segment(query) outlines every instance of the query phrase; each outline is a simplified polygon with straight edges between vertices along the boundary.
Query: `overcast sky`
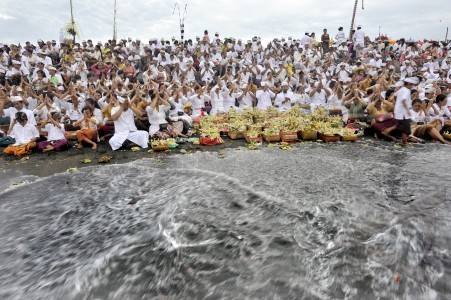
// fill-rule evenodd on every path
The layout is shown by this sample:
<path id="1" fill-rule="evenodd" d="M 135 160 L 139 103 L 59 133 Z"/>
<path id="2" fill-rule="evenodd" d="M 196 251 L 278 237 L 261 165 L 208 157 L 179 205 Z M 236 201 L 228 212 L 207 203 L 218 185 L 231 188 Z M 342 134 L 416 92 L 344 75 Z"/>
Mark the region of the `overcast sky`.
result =
<path id="1" fill-rule="evenodd" d="M 305 32 L 315 32 L 318 36 L 323 28 L 327 28 L 334 35 L 340 25 L 349 30 L 354 0 L 178 0 L 182 7 L 188 1 L 188 10 L 185 23 L 186 36 L 193 38 L 202 34 L 205 28 L 212 34 L 219 32 L 221 37 L 228 36 L 247 39 L 255 35 L 261 36 L 264 40 L 285 36 L 301 37 Z M 373 37 L 378 34 L 380 24 L 382 32 L 394 37 L 444 39 L 447 25 L 451 27 L 451 0 L 365 0 L 365 9 L 358 8 L 356 23 L 363 26 L 366 33 Z M 0 0 L 0 42 L 23 42 L 29 40 L 34 42 L 38 39 L 59 39 L 59 31 L 70 19 L 69 0 Z M 180 37 L 178 13 L 172 15 L 175 0 L 118 0 L 118 36 L 142 39 Z M 80 27 L 81 39 L 105 40 L 112 38 L 113 6 L 114 0 L 73 0 L 75 18 Z"/>

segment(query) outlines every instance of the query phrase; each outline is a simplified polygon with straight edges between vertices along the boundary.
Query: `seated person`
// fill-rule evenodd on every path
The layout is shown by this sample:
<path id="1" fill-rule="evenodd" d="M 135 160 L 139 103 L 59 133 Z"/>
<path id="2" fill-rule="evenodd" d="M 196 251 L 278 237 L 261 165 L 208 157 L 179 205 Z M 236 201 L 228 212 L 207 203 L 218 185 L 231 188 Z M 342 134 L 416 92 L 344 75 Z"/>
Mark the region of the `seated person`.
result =
<path id="1" fill-rule="evenodd" d="M 97 145 L 96 141 L 98 140 L 97 129 L 97 120 L 93 116 L 93 112 L 90 106 L 85 106 L 82 110 L 83 115 L 82 119 L 74 123 L 74 127 L 75 126 L 82 128 L 76 132 L 77 139 L 78 143 L 76 147 L 79 149 L 83 149 L 83 143 L 87 143 L 87 144 L 91 145 L 93 150 L 97 150 Z"/>
<path id="2" fill-rule="evenodd" d="M 36 146 L 36 142 L 39 137 L 39 133 L 35 125 L 29 125 L 27 114 L 23 112 L 17 112 L 14 121 L 13 119 L 12 128 L 7 135 L 15 139 L 15 143 L 9 146 L 4 149 L 4 153 L 8 155 L 23 156 L 31 153 Z"/>
<path id="3" fill-rule="evenodd" d="M 167 137 L 167 132 L 169 125 L 166 119 L 166 114 L 170 109 L 170 105 L 167 100 L 168 100 L 167 96 L 164 94 L 156 92 L 152 100 L 145 109 L 147 113 L 150 125 L 149 130 L 149 134 L 152 138 L 152 136 L 157 136 L 161 138 Z"/>
<path id="4" fill-rule="evenodd" d="M 144 149 L 148 148 L 149 138 L 148 132 L 144 131 L 139 131 L 136 127 L 134 118 L 135 114 L 137 115 L 141 115 L 141 112 L 136 110 L 132 104 L 126 99 L 116 95 L 117 98 L 112 97 L 112 102 L 114 106 L 111 111 L 111 118 L 114 122 L 114 129 L 115 129 L 113 137 L 109 141 L 110 147 L 111 145 L 113 151 L 120 149 L 123 146 L 124 142 L 128 140 Z"/>
<path id="5" fill-rule="evenodd" d="M 344 106 L 348 109 L 349 116 L 349 120 L 350 122 L 357 121 L 366 121 L 365 110 L 367 105 L 363 100 L 359 91 L 358 90 L 354 90 L 353 96 L 348 100 L 344 102 Z"/>
<path id="6" fill-rule="evenodd" d="M 441 119 L 434 119 L 427 124 L 426 119 L 425 107 L 419 99 L 413 101 L 412 106 L 411 112 L 412 120 L 412 133 L 413 137 L 421 139 L 432 140 L 437 141 L 444 144 L 451 144 L 450 142 L 446 141 L 440 133 L 443 126 Z"/>
<path id="7" fill-rule="evenodd" d="M 68 149 L 68 143 L 65 134 L 64 124 L 60 122 L 61 120 L 61 116 L 59 112 L 53 112 L 47 117 L 47 122 L 44 127 L 44 131 L 41 131 L 41 135 L 46 136 L 47 140 L 38 143 L 38 150 L 43 152 L 56 151 L 62 151 Z"/>
<path id="8" fill-rule="evenodd" d="M 371 126 L 375 131 L 378 136 L 382 135 L 383 137 L 387 138 L 392 141 L 398 141 L 391 133 L 397 128 L 397 123 L 391 110 L 389 105 L 382 98 L 378 98 L 378 99 L 368 105 L 367 110 L 369 119 L 371 120 Z"/>

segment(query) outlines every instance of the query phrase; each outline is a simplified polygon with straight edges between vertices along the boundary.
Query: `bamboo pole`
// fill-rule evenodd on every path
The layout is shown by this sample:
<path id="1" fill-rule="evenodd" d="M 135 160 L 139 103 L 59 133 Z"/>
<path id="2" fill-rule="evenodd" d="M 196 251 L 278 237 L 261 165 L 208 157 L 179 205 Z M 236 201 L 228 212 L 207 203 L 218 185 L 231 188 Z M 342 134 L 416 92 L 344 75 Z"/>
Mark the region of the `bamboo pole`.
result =
<path id="1" fill-rule="evenodd" d="M 355 0 L 355 3 L 353 11 L 352 19 L 351 24 L 350 32 L 349 36 L 351 40 L 352 38 L 352 32 L 354 28 L 355 18 L 358 4 L 358 0 Z"/>
<path id="2" fill-rule="evenodd" d="M 75 24 L 73 10 L 73 4 L 72 0 L 70 0 L 70 5 L 71 19 L 71 23 L 73 32 L 71 33 L 73 37 L 73 42 L 75 45 L 75 39 L 76 35 L 75 28 Z"/>
<path id="3" fill-rule="evenodd" d="M 116 40 L 117 38 L 117 25 L 116 21 L 117 15 L 117 0 L 114 0 L 114 12 L 113 29 L 113 40 Z"/>

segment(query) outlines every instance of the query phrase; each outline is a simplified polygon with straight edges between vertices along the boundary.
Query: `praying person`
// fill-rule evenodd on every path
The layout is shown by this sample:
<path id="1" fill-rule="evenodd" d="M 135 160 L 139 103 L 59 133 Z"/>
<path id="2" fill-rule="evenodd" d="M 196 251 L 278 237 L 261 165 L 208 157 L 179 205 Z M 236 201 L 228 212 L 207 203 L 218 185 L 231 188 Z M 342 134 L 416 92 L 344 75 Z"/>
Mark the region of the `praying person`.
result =
<path id="1" fill-rule="evenodd" d="M 59 112 L 53 112 L 48 115 L 47 122 L 44 127 L 44 131 L 41 132 L 42 135 L 46 136 L 46 141 L 42 141 L 38 143 L 38 150 L 43 152 L 56 151 L 62 151 L 68 149 L 68 142 L 65 136 L 64 124 L 60 122 L 61 116 Z"/>
<path id="2" fill-rule="evenodd" d="M 78 142 L 76 146 L 78 150 L 83 148 L 83 143 L 89 144 L 93 150 L 97 150 L 97 144 L 96 142 L 98 138 L 97 127 L 97 120 L 93 116 L 93 112 L 90 106 L 85 106 L 82 110 L 83 115 L 82 119 L 74 123 L 74 127 L 75 126 L 82 128 L 76 132 L 77 141 Z"/>
<path id="3" fill-rule="evenodd" d="M 127 140 L 147 150 L 149 141 L 149 133 L 145 131 L 139 131 L 136 127 L 134 119 L 134 112 L 140 114 L 141 112 L 133 111 L 136 109 L 131 106 L 129 101 L 123 97 L 117 96 L 117 99 L 113 102 L 115 102 L 115 106 L 111 109 L 111 119 L 114 123 L 114 127 L 115 129 L 113 137 L 108 141 L 113 151 L 120 149 Z"/>
<path id="4" fill-rule="evenodd" d="M 36 146 L 36 142 L 39 137 L 39 132 L 36 126 L 29 124 L 27 114 L 23 112 L 17 112 L 13 121 L 11 130 L 8 132 L 8 136 L 12 137 L 15 141 L 15 143 L 5 148 L 3 152 L 8 155 L 23 156 L 31 153 Z"/>

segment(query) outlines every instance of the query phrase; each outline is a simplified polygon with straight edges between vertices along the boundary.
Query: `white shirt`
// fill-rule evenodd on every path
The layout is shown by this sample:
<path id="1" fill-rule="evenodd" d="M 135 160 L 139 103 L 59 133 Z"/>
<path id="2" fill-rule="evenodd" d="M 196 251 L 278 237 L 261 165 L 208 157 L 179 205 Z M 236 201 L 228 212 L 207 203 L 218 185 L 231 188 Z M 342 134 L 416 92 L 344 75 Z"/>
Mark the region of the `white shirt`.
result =
<path id="1" fill-rule="evenodd" d="M 237 95 L 236 93 L 230 93 L 229 89 L 226 87 L 224 87 L 223 92 L 222 91 L 224 102 L 224 106 L 225 112 L 228 112 L 232 107 L 235 108 L 235 102 Z"/>
<path id="2" fill-rule="evenodd" d="M 290 91 L 289 91 L 286 93 L 282 92 L 278 94 L 277 95 L 275 101 L 275 105 L 278 107 L 279 111 L 286 111 L 290 109 L 295 98 L 294 97 L 293 93 Z M 288 101 L 285 100 L 288 98 Z"/>
<path id="3" fill-rule="evenodd" d="M 411 118 L 414 123 L 424 123 L 426 119 L 426 118 L 425 114 L 423 110 L 416 112 L 412 109 L 410 110 L 411 116 Z"/>
<path id="4" fill-rule="evenodd" d="M 105 122 L 103 114 L 101 110 L 97 108 L 94 108 L 93 115 L 96 120 L 97 120 L 97 124 L 95 125 L 104 125 Z"/>
<path id="5" fill-rule="evenodd" d="M 211 101 L 212 109 L 210 113 L 210 114 L 214 115 L 218 113 L 222 113 L 225 111 L 224 108 L 224 99 L 223 95 L 219 90 L 219 94 L 217 91 L 218 87 L 216 87 L 211 93 Z"/>
<path id="6" fill-rule="evenodd" d="M 364 47 L 365 35 L 363 31 L 362 30 L 358 30 L 354 33 L 353 40 L 357 46 L 358 45 Z"/>
<path id="7" fill-rule="evenodd" d="M 192 104 L 192 115 L 193 117 L 197 117 L 201 115 L 202 111 L 202 110 L 205 106 L 206 98 L 208 98 L 204 95 L 201 95 L 200 97 L 196 94 L 190 97 L 189 96 L 189 100 Z"/>
<path id="8" fill-rule="evenodd" d="M 335 36 L 336 42 L 337 44 L 341 44 L 346 41 L 345 33 L 343 31 L 339 31 L 336 36 L 336 38 Z"/>
<path id="9" fill-rule="evenodd" d="M 83 117 L 82 109 L 83 107 L 79 104 L 78 108 L 75 108 L 73 104 L 69 102 L 67 103 L 68 107 L 67 110 L 66 115 L 69 116 L 70 120 L 75 121 L 81 120 Z"/>
<path id="10" fill-rule="evenodd" d="M 138 131 L 135 124 L 133 111 L 129 108 L 127 111 L 123 111 L 120 116 L 114 123 L 115 129 L 115 133 L 126 133 Z M 111 111 L 111 115 L 113 115 L 117 112 L 123 108 L 120 106 L 114 106 Z"/>
<path id="11" fill-rule="evenodd" d="M 263 90 L 259 90 L 256 92 L 257 104 L 257 108 L 263 110 L 265 110 L 272 106 L 272 102 L 271 99 L 275 97 L 275 95 L 272 91 L 268 89 L 267 91 Z"/>
<path id="12" fill-rule="evenodd" d="M 151 126 L 158 126 L 161 124 L 167 124 L 166 117 L 166 112 L 171 108 L 168 106 L 164 105 L 160 105 L 158 111 L 150 106 L 146 106 L 146 110 L 148 117 L 148 119 Z"/>
<path id="13" fill-rule="evenodd" d="M 242 108 L 249 108 L 253 106 L 253 99 L 254 99 L 250 93 L 251 92 L 242 92 L 242 97 L 241 100 L 239 102 L 239 107 Z M 238 98 L 240 98 L 241 96 L 240 94 Z"/>
<path id="14" fill-rule="evenodd" d="M 394 113 L 395 119 L 399 120 L 410 119 L 410 111 L 412 107 L 411 92 L 408 88 L 404 87 L 403 87 L 395 94 L 396 96 L 396 101 L 394 109 Z M 403 104 L 404 99 L 406 101 L 407 107 L 407 111 Z"/>
<path id="15" fill-rule="evenodd" d="M 179 112 L 183 112 L 183 105 L 186 103 L 187 99 L 183 96 L 181 96 L 176 102 L 174 98 L 171 98 L 170 100 L 172 105 L 173 103 L 174 107 L 170 112 L 170 116 L 173 117 L 177 117 Z"/>
<path id="16" fill-rule="evenodd" d="M 311 37 L 310 37 L 306 35 L 305 35 L 301 38 L 300 43 L 300 44 L 304 46 L 306 45 L 310 45 L 311 41 L 312 41 Z"/>
<path id="17" fill-rule="evenodd" d="M 25 126 L 21 126 L 23 125 L 16 123 L 18 124 L 15 124 L 9 135 L 10 136 L 14 138 L 16 142 L 15 142 L 14 146 L 18 146 L 28 144 L 32 139 L 37 138 L 39 137 L 39 133 L 36 127 L 27 123 Z"/>
<path id="18" fill-rule="evenodd" d="M 34 126 L 36 126 L 37 123 L 36 122 L 33 112 L 30 110 L 24 108 L 19 112 L 24 112 L 27 116 L 27 120 L 28 118 L 27 124 Z M 16 114 L 19 111 L 14 107 L 9 107 L 11 108 L 4 109 L 4 116 L 6 117 L 10 117 L 11 123 L 15 120 Z"/>
<path id="19" fill-rule="evenodd" d="M 52 111 L 60 111 L 56 104 L 54 103 L 51 104 L 53 105 L 49 108 L 45 105 L 39 109 L 37 108 L 34 109 L 33 112 L 36 116 L 37 119 L 40 120 L 47 121 L 48 119 L 48 114 Z"/>
<path id="20" fill-rule="evenodd" d="M 313 104 L 315 106 L 323 106 L 326 104 L 327 98 L 327 94 L 323 88 L 320 92 L 315 92 L 315 93 L 311 98 L 311 104 Z"/>
<path id="21" fill-rule="evenodd" d="M 50 123 L 47 123 L 44 128 L 47 133 L 48 133 L 47 140 L 50 141 L 64 140 L 66 139 L 64 134 L 65 132 L 64 126 L 63 124 L 59 124 L 60 126 L 60 128 L 59 128 L 54 125 Z"/>
<path id="22" fill-rule="evenodd" d="M 347 82 L 351 81 L 351 78 L 349 76 L 349 72 L 346 70 L 340 70 L 338 73 L 338 80 L 341 82 Z"/>
<path id="23" fill-rule="evenodd" d="M 447 106 L 441 107 L 438 106 L 437 103 L 434 103 L 433 106 L 436 109 L 431 108 L 428 113 L 429 113 L 430 117 L 436 118 L 440 118 L 451 119 L 451 113 L 448 107 Z M 435 111 L 438 111 L 438 113 L 435 113 Z"/>

